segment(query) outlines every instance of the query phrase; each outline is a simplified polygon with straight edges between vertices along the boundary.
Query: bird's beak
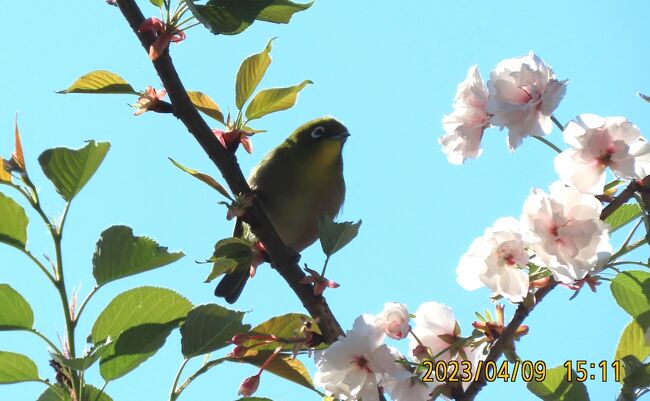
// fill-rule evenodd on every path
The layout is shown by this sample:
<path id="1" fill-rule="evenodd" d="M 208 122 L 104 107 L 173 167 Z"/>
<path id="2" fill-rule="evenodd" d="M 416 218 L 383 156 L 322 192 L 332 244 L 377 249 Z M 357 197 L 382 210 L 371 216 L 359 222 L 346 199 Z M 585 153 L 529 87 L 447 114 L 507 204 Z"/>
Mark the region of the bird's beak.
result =
<path id="1" fill-rule="evenodd" d="M 347 131 L 343 131 L 343 132 L 337 134 L 333 136 L 333 138 L 341 140 L 341 142 L 345 142 L 350 135 L 351 134 Z"/>

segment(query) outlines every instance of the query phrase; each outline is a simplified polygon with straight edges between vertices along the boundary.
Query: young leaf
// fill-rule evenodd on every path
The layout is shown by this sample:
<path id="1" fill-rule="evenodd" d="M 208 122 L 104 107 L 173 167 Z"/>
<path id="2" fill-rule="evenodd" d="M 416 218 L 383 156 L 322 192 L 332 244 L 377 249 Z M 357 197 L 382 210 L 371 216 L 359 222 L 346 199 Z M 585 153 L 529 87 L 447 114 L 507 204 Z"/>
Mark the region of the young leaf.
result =
<path id="1" fill-rule="evenodd" d="M 305 322 L 313 320 L 311 318 L 303 314 L 295 313 L 290 313 L 283 315 L 274 317 L 258 325 L 251 329 L 251 333 L 260 334 L 272 334 L 280 338 L 292 338 L 300 335 L 300 330 L 304 325 Z M 255 350 L 269 350 L 273 351 L 278 345 L 277 343 L 272 343 L 266 345 L 256 346 Z M 242 345 L 250 346 L 260 341 L 250 340 L 249 342 L 246 342 Z M 290 344 L 285 349 L 289 350 L 293 348 Z M 317 328 L 314 323 L 312 329 L 317 330 Z"/>
<path id="2" fill-rule="evenodd" d="M 267 367 L 266 370 L 288 380 L 312 390 L 314 390 L 313 382 L 308 372 L 303 364 L 298 360 L 293 358 L 293 355 L 283 354 L 278 354 Z M 229 358 L 231 361 L 248 363 L 260 367 L 266 362 L 273 352 L 267 350 L 263 351 L 249 350 L 245 356 L 238 358 Z"/>
<path id="3" fill-rule="evenodd" d="M 163 5 L 163 1 L 165 0 L 149 0 L 151 3 L 152 4 L 157 7 L 161 7 Z"/>
<path id="4" fill-rule="evenodd" d="M 640 206 L 636 203 L 632 204 L 626 204 L 621 206 L 604 221 L 611 226 L 610 233 L 612 233 L 616 231 L 630 222 L 634 220 L 641 215 L 641 210 Z"/>
<path id="5" fill-rule="evenodd" d="M 240 111 L 243 107 L 244 103 L 248 100 L 265 74 L 267 69 L 271 62 L 270 52 L 272 48 L 272 41 L 275 39 L 270 39 L 265 48 L 262 52 L 247 57 L 242 63 L 237 74 L 236 81 L 236 106 Z"/>
<path id="6" fill-rule="evenodd" d="M 103 231 L 97 244 L 93 259 L 93 275 L 100 286 L 112 281 L 167 265 L 176 261 L 185 255 L 181 252 L 169 253 L 166 247 L 162 247 L 155 241 L 147 237 L 135 237 L 131 228 L 126 226 L 114 226 Z"/>
<path id="7" fill-rule="evenodd" d="M 40 395 L 37 401 L 71 401 L 68 389 L 58 384 L 50 387 Z M 100 392 L 100 390 L 93 386 L 88 384 L 84 384 L 83 395 L 83 400 L 96 401 L 113 401 L 111 397 L 104 392 Z"/>
<path id="8" fill-rule="evenodd" d="M 650 293 L 650 273 L 642 271 L 626 271 L 615 276 L 611 283 L 610 289 L 618 305 L 633 317 L 637 317 L 642 314 L 650 311 L 650 300 L 647 298 Z"/>
<path id="9" fill-rule="evenodd" d="M 27 231 L 28 219 L 23 208 L 11 198 L 0 192 L 0 216 L 3 216 L 0 219 L 0 242 L 8 244 L 23 249 L 25 248 L 27 239 Z"/>
<path id="10" fill-rule="evenodd" d="M 256 20 L 260 20 L 275 23 L 288 23 L 294 13 L 308 9 L 313 3 L 301 4 L 294 3 L 288 0 L 210 0 L 204 5 L 195 4 L 194 0 L 187 0 L 186 3 L 194 16 L 214 34 L 235 35 L 244 31 Z"/>
<path id="11" fill-rule="evenodd" d="M 15 290 L 7 284 L 0 284 L 0 331 L 17 330 L 28 330 L 33 327 L 34 319 L 33 312 L 28 302 Z"/>
<path id="12" fill-rule="evenodd" d="M 346 245 L 356 237 L 362 222 L 360 219 L 357 223 L 349 222 L 336 223 L 326 216 L 321 216 L 318 220 L 318 231 L 319 237 L 323 251 L 327 256 L 331 256 Z"/>
<path id="13" fill-rule="evenodd" d="M 222 239 L 215 244 L 215 251 L 209 261 L 214 263 L 212 271 L 205 282 L 210 282 L 222 274 L 235 269 L 248 269 L 251 265 L 253 257 L 253 252 L 251 243 L 243 239 L 234 237 L 232 238 Z"/>
<path id="14" fill-rule="evenodd" d="M 205 183 L 217 191 L 222 195 L 231 201 L 234 201 L 226 189 L 213 178 L 208 175 L 192 169 L 186 167 L 171 158 L 168 159 L 178 168 Z"/>
<path id="15" fill-rule="evenodd" d="M 57 353 L 50 353 L 51 357 L 63 366 L 64 366 L 77 371 L 85 371 L 101 358 L 108 351 L 113 342 L 108 341 L 95 347 L 83 357 L 69 359 Z"/>
<path id="16" fill-rule="evenodd" d="M 233 311 L 215 304 L 207 304 L 198 306 L 188 313 L 187 317 L 184 323 L 181 327 L 182 343 L 182 351 L 184 356 L 188 358 L 208 353 L 225 347 L 234 335 L 248 332 L 250 329 L 250 325 L 241 323 L 245 312 Z"/>
<path id="17" fill-rule="evenodd" d="M 567 381 L 566 369 L 563 365 L 547 370 L 546 375 L 546 379 L 542 382 L 531 381 L 527 385 L 528 389 L 534 394 L 545 401 L 589 401 L 589 396 L 585 384 L 574 380 L 570 382 Z M 574 371 L 573 378 L 576 375 Z"/>
<path id="18" fill-rule="evenodd" d="M 197 91 L 188 91 L 187 93 L 191 101 L 198 110 L 204 113 L 210 117 L 216 120 L 225 125 L 226 125 L 223 114 L 220 109 L 218 105 L 207 95 L 201 92 Z"/>
<path id="19" fill-rule="evenodd" d="M 306 85 L 314 83 L 310 80 L 306 80 L 301 83 L 291 87 L 267 89 L 260 92 L 254 97 L 248 106 L 245 113 L 248 120 L 258 119 L 268 114 L 279 111 L 291 108 L 296 102 L 298 94 Z"/>
<path id="20" fill-rule="evenodd" d="M 127 330 L 133 327 L 150 323 L 164 324 L 183 319 L 191 309 L 192 305 L 186 298 L 171 290 L 163 288 L 145 286 L 136 288 L 126 291 L 114 298 L 100 314 L 93 326 L 91 332 L 92 343 L 97 344 L 104 341 L 109 337 L 114 339 Z"/>
<path id="21" fill-rule="evenodd" d="M 146 323 L 129 328 L 120 334 L 115 343 L 111 344 L 107 350 L 102 356 L 100 362 L 100 373 L 103 379 L 108 382 L 120 378 L 135 369 L 152 356 L 165 344 L 167 338 L 174 329 L 178 327 L 180 323 L 180 319 L 172 321 L 165 323 Z"/>
<path id="22" fill-rule="evenodd" d="M 0 351 L 0 384 L 7 384 L 32 381 L 39 381 L 38 369 L 35 363 L 29 358 L 21 354 L 10 352 Z"/>
<path id="23" fill-rule="evenodd" d="M 109 142 L 101 142 L 97 143 L 91 139 L 86 146 L 80 149 L 56 148 L 47 150 L 40 155 L 38 160 L 45 174 L 55 186 L 58 193 L 68 202 L 74 198 L 93 175 L 103 160 L 110 147 Z"/>
<path id="24" fill-rule="evenodd" d="M 636 320 L 632 320 L 625 328 L 621 334 L 615 355 L 614 360 L 622 360 L 624 356 L 632 355 L 641 360 L 645 360 L 650 354 L 650 347 L 646 342 L 644 336 L 644 330 Z"/>
<path id="25" fill-rule="evenodd" d="M 66 89 L 56 92 L 60 94 L 77 93 L 102 94 L 139 94 L 131 85 L 118 75 L 106 70 L 97 70 L 84 75 L 76 80 L 75 82 Z"/>

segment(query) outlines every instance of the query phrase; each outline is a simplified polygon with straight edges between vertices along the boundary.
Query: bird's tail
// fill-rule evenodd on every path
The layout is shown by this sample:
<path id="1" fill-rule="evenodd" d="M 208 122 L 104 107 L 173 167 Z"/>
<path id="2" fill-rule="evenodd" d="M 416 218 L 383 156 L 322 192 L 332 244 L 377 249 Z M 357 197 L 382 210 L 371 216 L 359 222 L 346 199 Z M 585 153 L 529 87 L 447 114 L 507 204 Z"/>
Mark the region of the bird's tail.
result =
<path id="1" fill-rule="evenodd" d="M 250 275 L 250 270 L 248 269 L 239 268 L 225 274 L 217 286 L 214 293 L 218 297 L 223 297 L 228 303 L 232 304 L 237 301 L 243 290 Z M 243 221 L 239 218 L 237 218 L 235 224 L 233 236 L 238 238 L 245 237 L 250 234 L 247 225 L 245 228 Z"/>

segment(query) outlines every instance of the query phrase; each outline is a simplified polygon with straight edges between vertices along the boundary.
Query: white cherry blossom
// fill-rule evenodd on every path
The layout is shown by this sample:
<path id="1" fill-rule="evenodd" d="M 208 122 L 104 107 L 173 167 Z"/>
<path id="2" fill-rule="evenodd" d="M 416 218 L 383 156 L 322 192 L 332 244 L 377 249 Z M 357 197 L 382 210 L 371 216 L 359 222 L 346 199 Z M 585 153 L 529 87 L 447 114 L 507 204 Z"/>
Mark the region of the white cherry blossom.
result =
<path id="1" fill-rule="evenodd" d="M 456 319 L 452 309 L 448 306 L 432 301 L 421 304 L 415 314 L 413 332 L 425 347 L 429 347 L 433 356 L 440 353 L 451 345 L 439 336 L 455 336 Z M 417 351 L 419 344 L 415 339 L 412 339 L 409 345 L 412 354 L 419 359 L 424 359 Z M 437 359 L 450 359 L 450 354 L 446 352 Z"/>
<path id="2" fill-rule="evenodd" d="M 617 176 L 629 179 L 635 179 L 642 178 L 650 174 L 650 145 L 641 135 L 638 128 L 623 117 L 611 117 L 605 118 L 591 114 L 583 114 L 567 124 L 564 130 L 564 139 L 571 147 L 563 152 L 555 158 L 555 169 L 562 181 L 584 192 L 597 195 L 603 193 L 606 177 L 606 168 L 610 167 Z"/>
<path id="3" fill-rule="evenodd" d="M 461 164 L 468 158 L 476 159 L 482 152 L 480 145 L 484 130 L 489 125 L 489 116 L 485 109 L 488 98 L 488 93 L 477 66 L 471 67 L 465 80 L 459 84 L 454 101 L 454 109 L 452 113 L 444 116 L 442 122 L 446 134 L 438 140 L 450 163 Z"/>
<path id="4" fill-rule="evenodd" d="M 498 219 L 493 226 L 486 229 L 484 235 L 474 240 L 466 254 L 461 257 L 457 270 L 457 280 L 462 287 L 468 290 L 473 290 L 485 285 L 491 290 L 493 296 L 500 295 L 513 302 L 522 302 L 527 294 L 529 285 L 526 268 L 529 258 L 522 236 L 519 222 L 511 217 Z"/>
<path id="5" fill-rule="evenodd" d="M 492 115 L 491 124 L 509 129 L 508 140 L 508 146 L 511 151 L 518 147 L 524 138 L 530 135 L 537 136 L 542 136 L 551 132 L 553 123 L 550 117 L 565 94 L 567 81 L 558 81 L 552 69 L 544 63 L 540 57 L 531 52 L 526 56 L 501 61 L 491 73 L 488 83 L 489 99 L 486 106 L 486 111 Z"/>
<path id="6" fill-rule="evenodd" d="M 550 186 L 550 195 L 539 189 L 533 189 L 524 206 L 521 220 L 528 232 L 528 242 L 543 265 L 549 268 L 557 280 L 568 283 L 584 278 L 588 272 L 600 266 L 612 254 L 608 226 L 599 219 L 603 205 L 594 197 L 580 192 L 557 181 Z"/>
<path id="7" fill-rule="evenodd" d="M 362 315 L 356 319 L 352 330 L 346 332 L 346 336 L 342 336 L 327 349 L 315 353 L 316 367 L 318 371 L 314 378 L 314 383 L 323 388 L 330 394 L 341 400 L 357 400 L 361 398 L 365 401 L 379 401 L 378 387 L 386 373 L 394 372 L 396 368 L 395 358 L 388 347 L 384 343 L 384 332 L 376 326 L 374 316 L 368 315 Z"/>
<path id="8" fill-rule="evenodd" d="M 380 328 L 390 337 L 398 340 L 406 337 L 410 329 L 410 315 L 405 305 L 393 302 L 386 302 L 384 308 L 384 309 L 376 318 L 376 325 Z"/>

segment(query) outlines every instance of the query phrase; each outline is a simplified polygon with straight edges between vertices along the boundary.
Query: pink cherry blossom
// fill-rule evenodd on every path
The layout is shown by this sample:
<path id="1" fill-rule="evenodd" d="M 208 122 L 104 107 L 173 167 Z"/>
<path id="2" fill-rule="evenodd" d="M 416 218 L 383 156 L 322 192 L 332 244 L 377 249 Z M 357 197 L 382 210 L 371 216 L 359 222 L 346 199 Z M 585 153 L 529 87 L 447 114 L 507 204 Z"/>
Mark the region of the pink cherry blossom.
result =
<path id="1" fill-rule="evenodd" d="M 468 158 L 476 159 L 482 152 L 480 145 L 484 130 L 489 125 L 489 116 L 485 109 L 488 98 L 488 93 L 477 66 L 471 67 L 465 80 L 458 85 L 457 91 L 454 101 L 454 111 L 450 114 L 444 116 L 442 122 L 446 134 L 438 140 L 450 163 L 461 164 Z"/>
<path id="2" fill-rule="evenodd" d="M 455 337 L 456 319 L 452 309 L 448 306 L 432 301 L 421 304 L 415 314 L 413 332 L 423 345 L 429 348 L 431 352 L 431 356 L 435 356 L 448 348 L 451 344 L 440 336 L 451 336 Z M 412 339 L 409 345 L 412 354 L 417 357 L 421 357 L 422 353 L 418 351 L 420 343 L 416 340 Z M 445 352 L 437 359 L 449 359 L 451 356 L 449 352 Z"/>
<path id="3" fill-rule="evenodd" d="M 650 174 L 650 145 L 641 135 L 637 127 L 622 117 L 611 117 L 605 118 L 590 114 L 583 114 L 567 124 L 564 130 L 564 140 L 572 147 L 563 152 L 555 158 L 555 168 L 561 180 L 566 184 L 574 187 L 581 191 L 595 195 L 603 193 L 606 177 L 606 167 L 611 168 L 614 173 L 621 178 L 634 179 L 642 178 Z"/>
<path id="4" fill-rule="evenodd" d="M 314 383 L 323 388 L 330 394 L 338 399 L 347 400 L 379 401 L 378 387 L 386 373 L 394 372 L 396 367 L 395 358 L 388 347 L 384 343 L 384 332 L 374 324 L 374 317 L 370 315 L 363 315 L 356 319 L 352 330 L 346 332 L 346 336 L 342 336 L 327 349 L 315 352 L 316 367 L 318 371 L 314 377 Z"/>
<path id="5" fill-rule="evenodd" d="M 531 51 L 527 56 L 509 59 L 500 62 L 491 73 L 488 83 L 489 99 L 486 106 L 486 111 L 492 115 L 491 123 L 509 130 L 508 139 L 508 146 L 511 151 L 518 147 L 524 138 L 530 135 L 537 136 L 542 136 L 551 132 L 553 123 L 550 117 L 565 94 L 567 81 L 558 81 L 552 69 L 544 63 L 545 62 Z"/>
<path id="6" fill-rule="evenodd" d="M 137 103 L 133 107 L 139 109 L 133 114 L 137 116 L 142 114 L 147 111 L 155 111 L 159 103 L 166 95 L 166 90 L 157 90 L 150 86 L 148 86 L 145 93 L 139 97 Z"/>
<path id="7" fill-rule="evenodd" d="M 550 195 L 539 189 L 533 189 L 524 206 L 521 220 L 528 233 L 527 241 L 537 257 L 535 263 L 541 264 L 550 269 L 557 280 L 567 283 L 582 279 L 589 272 L 599 267 L 611 256 L 612 248 L 610 243 L 608 226 L 600 220 L 602 205 L 595 197 L 585 194 L 558 181 L 550 186 Z"/>
<path id="8" fill-rule="evenodd" d="M 383 310 L 376 318 L 376 323 L 389 337 L 397 340 L 405 338 L 408 334 L 410 327 L 409 323 L 410 319 L 409 313 L 405 305 L 393 302 L 386 302 Z"/>
<path id="9" fill-rule="evenodd" d="M 305 270 L 310 274 L 299 281 L 302 284 L 314 283 L 313 292 L 313 296 L 321 296 L 326 288 L 339 288 L 340 284 L 326 278 L 314 270 L 309 268 L 305 267 Z"/>
<path id="10" fill-rule="evenodd" d="M 468 290 L 472 290 L 485 286 L 492 290 L 493 296 L 500 295 L 513 302 L 522 302 L 528 292 L 529 284 L 526 268 L 529 258 L 522 236 L 519 222 L 512 217 L 497 219 L 492 227 L 486 229 L 484 235 L 474 240 L 466 254 L 460 259 L 457 269 L 457 280 L 462 287 Z"/>
<path id="11" fill-rule="evenodd" d="M 151 60 L 157 60 L 168 47 L 171 42 L 180 42 L 186 39 L 186 35 L 184 31 L 165 25 L 162 21 L 155 17 L 151 17 L 142 22 L 137 31 L 141 33 L 146 32 L 150 32 L 157 37 L 156 38 L 149 48 L 149 56 Z"/>

